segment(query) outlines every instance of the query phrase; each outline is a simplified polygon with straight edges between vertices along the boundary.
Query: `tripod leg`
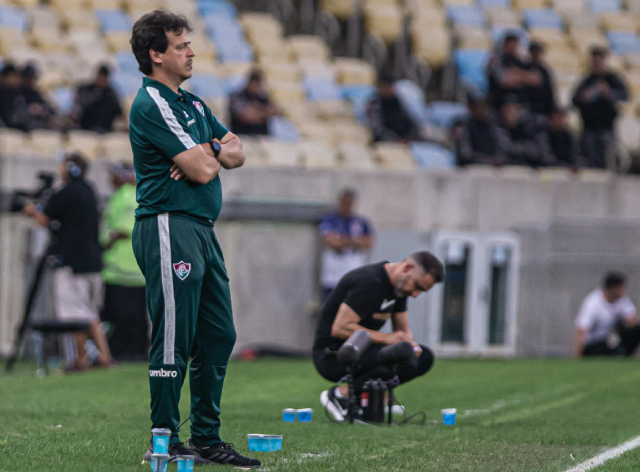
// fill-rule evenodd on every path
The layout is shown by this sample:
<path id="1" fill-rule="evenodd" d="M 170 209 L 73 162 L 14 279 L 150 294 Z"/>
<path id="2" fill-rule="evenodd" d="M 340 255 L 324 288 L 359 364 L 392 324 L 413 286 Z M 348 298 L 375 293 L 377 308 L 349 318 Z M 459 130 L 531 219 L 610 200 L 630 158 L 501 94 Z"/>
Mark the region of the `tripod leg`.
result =
<path id="1" fill-rule="evenodd" d="M 30 287 L 22 321 L 17 332 L 12 354 L 8 359 L 6 365 L 6 371 L 9 372 L 13 370 L 13 367 L 17 359 L 19 352 L 28 324 L 29 316 L 33 306 L 46 265 L 48 255 L 47 251 L 41 258 L 37 266 L 34 278 Z"/>

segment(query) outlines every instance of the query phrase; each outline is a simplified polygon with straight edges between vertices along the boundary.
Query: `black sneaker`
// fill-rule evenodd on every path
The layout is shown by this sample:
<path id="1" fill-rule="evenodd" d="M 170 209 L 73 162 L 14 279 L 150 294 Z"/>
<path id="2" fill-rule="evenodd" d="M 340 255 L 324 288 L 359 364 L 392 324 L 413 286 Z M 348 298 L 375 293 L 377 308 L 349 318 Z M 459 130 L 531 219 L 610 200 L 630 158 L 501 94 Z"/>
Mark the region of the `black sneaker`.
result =
<path id="1" fill-rule="evenodd" d="M 322 392 L 320 398 L 321 403 L 326 410 L 331 414 L 335 421 L 342 422 L 344 421 L 348 411 L 348 398 L 337 398 L 335 394 L 337 387 L 334 386 L 328 390 Z"/>
<path id="2" fill-rule="evenodd" d="M 175 463 L 177 456 L 184 455 L 194 455 L 188 448 L 183 445 L 185 444 L 181 442 L 179 443 L 171 444 L 168 449 L 169 455 L 169 463 Z M 151 456 L 153 453 L 153 441 L 151 438 L 149 450 L 145 453 L 142 464 L 151 462 Z M 194 465 L 203 464 L 209 464 L 212 462 L 196 456 L 194 459 Z"/>
<path id="3" fill-rule="evenodd" d="M 189 438 L 189 453 L 199 458 L 208 462 L 223 465 L 231 465 L 237 468 L 247 468 L 256 469 L 260 467 L 261 463 L 259 460 L 244 456 L 233 449 L 234 445 L 230 443 L 223 443 L 207 447 L 196 447 Z"/>

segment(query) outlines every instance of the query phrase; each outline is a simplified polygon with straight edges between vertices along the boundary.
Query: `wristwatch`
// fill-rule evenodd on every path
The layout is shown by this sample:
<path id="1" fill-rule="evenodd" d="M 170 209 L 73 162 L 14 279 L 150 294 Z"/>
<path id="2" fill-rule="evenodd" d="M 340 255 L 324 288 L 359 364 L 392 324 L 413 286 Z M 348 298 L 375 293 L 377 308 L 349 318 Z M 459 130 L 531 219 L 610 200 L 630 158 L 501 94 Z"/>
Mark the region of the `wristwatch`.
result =
<path id="1" fill-rule="evenodd" d="M 221 152 L 221 146 L 219 142 L 215 141 L 212 140 L 210 144 L 213 151 L 214 157 L 218 158 Z"/>

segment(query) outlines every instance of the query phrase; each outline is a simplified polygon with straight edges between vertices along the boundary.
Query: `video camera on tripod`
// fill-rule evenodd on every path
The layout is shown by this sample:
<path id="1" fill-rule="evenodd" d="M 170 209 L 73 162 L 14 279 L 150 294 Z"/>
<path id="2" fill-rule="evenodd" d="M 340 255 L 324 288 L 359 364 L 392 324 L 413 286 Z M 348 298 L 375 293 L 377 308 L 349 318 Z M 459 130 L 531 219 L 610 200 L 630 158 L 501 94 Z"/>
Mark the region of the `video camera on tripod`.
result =
<path id="1" fill-rule="evenodd" d="M 338 360 L 347 367 L 348 399 L 347 421 L 351 423 L 355 422 L 368 424 L 373 423 L 383 423 L 385 410 L 384 394 L 387 393 L 388 425 L 393 424 L 393 404 L 395 400 L 394 389 L 399 383 L 395 370 L 398 364 L 410 359 L 414 354 L 412 345 L 408 342 L 402 342 L 387 346 L 381 349 L 379 353 L 379 363 L 389 369 L 391 380 L 373 379 L 366 382 L 363 387 L 360 405 L 358 405 L 358 398 L 355 393 L 353 373 L 362 354 L 371 344 L 370 334 L 363 330 L 356 330 L 339 349 L 337 355 Z"/>
<path id="2" fill-rule="evenodd" d="M 54 174 L 47 172 L 38 172 L 37 177 L 40 185 L 34 190 L 16 190 L 11 195 L 9 209 L 10 212 L 15 213 L 22 211 L 29 201 L 43 206 L 53 193 Z"/>

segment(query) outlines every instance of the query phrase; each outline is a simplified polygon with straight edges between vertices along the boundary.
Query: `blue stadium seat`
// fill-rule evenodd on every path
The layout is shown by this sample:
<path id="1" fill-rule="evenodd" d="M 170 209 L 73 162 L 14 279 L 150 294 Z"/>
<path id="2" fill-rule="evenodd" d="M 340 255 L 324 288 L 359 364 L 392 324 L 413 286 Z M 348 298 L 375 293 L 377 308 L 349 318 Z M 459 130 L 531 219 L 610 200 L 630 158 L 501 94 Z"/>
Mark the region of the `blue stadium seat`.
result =
<path id="1" fill-rule="evenodd" d="M 621 10 L 620 0 L 588 0 L 587 4 L 593 13 L 612 12 L 616 12 Z"/>
<path id="2" fill-rule="evenodd" d="M 396 92 L 400 101 L 413 120 L 418 123 L 423 123 L 427 121 L 428 117 L 427 107 L 423 90 L 415 83 L 409 80 L 398 80 L 395 85 Z"/>
<path id="3" fill-rule="evenodd" d="M 117 57 L 116 61 L 118 69 L 123 72 L 134 72 L 138 71 L 138 64 L 136 59 L 134 55 L 130 52 L 120 51 L 122 52 L 117 53 Z"/>
<path id="4" fill-rule="evenodd" d="M 102 32 L 118 32 L 123 31 L 130 32 L 132 28 L 133 23 L 130 17 L 121 11 L 100 10 L 96 10 L 95 13 L 101 25 Z"/>
<path id="5" fill-rule="evenodd" d="M 299 132 L 289 120 L 283 117 L 276 117 L 269 118 L 268 127 L 269 135 L 280 141 L 298 142 L 300 138 Z"/>
<path id="6" fill-rule="evenodd" d="M 482 8 L 490 7 L 495 8 L 500 8 L 509 9 L 511 8 L 509 0 L 478 0 L 478 5 Z"/>
<path id="7" fill-rule="evenodd" d="M 245 87 L 248 79 L 247 75 L 241 74 L 226 76 L 223 82 L 223 86 L 226 94 L 230 95 L 239 91 Z"/>
<path id="8" fill-rule="evenodd" d="M 334 100 L 341 100 L 341 90 L 334 81 L 325 78 L 313 77 L 307 77 L 303 79 L 304 86 L 308 99 L 313 101 Z"/>
<path id="9" fill-rule="evenodd" d="M 209 74 L 193 74 L 191 78 L 188 81 L 188 85 L 185 87 L 198 96 L 205 98 L 214 98 L 226 96 L 226 91 L 224 87 L 224 84 L 217 76 Z"/>
<path id="10" fill-rule="evenodd" d="M 241 42 L 230 42 L 216 43 L 218 55 L 221 62 L 253 62 L 253 51 L 249 45 L 243 41 Z"/>
<path id="11" fill-rule="evenodd" d="M 17 8 L 4 6 L 0 8 L 0 26 L 4 27 L 15 28 L 22 30 L 27 30 L 27 18 L 25 12 Z"/>
<path id="12" fill-rule="evenodd" d="M 341 94 L 342 98 L 347 99 L 353 106 L 355 117 L 361 122 L 366 122 L 366 104 L 371 96 L 376 90 L 375 86 L 355 84 L 349 85 L 341 85 Z"/>
<path id="13" fill-rule="evenodd" d="M 62 115 L 70 113 L 74 105 L 75 95 L 75 90 L 69 87 L 56 88 L 53 92 L 52 92 L 56 106 L 57 112 Z"/>
<path id="14" fill-rule="evenodd" d="M 116 72 L 112 77 L 111 83 L 120 97 L 122 97 L 136 94 L 138 90 L 142 87 L 142 79 L 143 75 L 140 73 L 126 72 Z"/>
<path id="15" fill-rule="evenodd" d="M 458 6 L 450 5 L 447 9 L 448 16 L 455 25 L 460 26 L 468 26 L 483 27 L 485 24 L 484 16 L 481 9 L 475 6 Z"/>
<path id="16" fill-rule="evenodd" d="M 455 155 L 453 152 L 437 144 L 431 143 L 416 142 L 409 145 L 414 158 L 418 163 L 422 169 L 447 168 L 454 167 L 456 162 Z"/>
<path id="17" fill-rule="evenodd" d="M 468 109 L 463 104 L 455 102 L 432 102 L 429 108 L 429 121 L 433 124 L 440 127 L 448 129 L 452 125 L 455 120 L 466 117 L 468 113 Z"/>
<path id="18" fill-rule="evenodd" d="M 225 18 L 217 18 L 212 15 L 207 15 L 204 19 L 205 26 L 208 36 L 216 43 L 244 41 L 244 34 L 241 24 L 236 20 Z"/>
<path id="19" fill-rule="evenodd" d="M 486 73 L 486 68 L 490 55 L 489 51 L 481 50 L 458 50 L 454 52 L 454 61 L 456 68 L 458 78 L 464 84 L 478 92 L 484 95 L 488 90 L 488 85 Z"/>
<path id="20" fill-rule="evenodd" d="M 530 28 L 536 27 L 539 28 L 549 28 L 562 29 L 562 21 L 555 11 L 548 9 L 528 9 L 523 11 L 523 16 L 525 24 Z"/>
<path id="21" fill-rule="evenodd" d="M 237 14 L 237 8 L 230 3 L 224 0 L 199 0 L 197 3 L 198 10 L 203 17 L 210 14 L 220 18 L 235 18 Z"/>
<path id="22" fill-rule="evenodd" d="M 627 32 L 607 32 L 607 38 L 614 53 L 619 54 L 635 53 L 640 52 L 640 38 L 635 33 Z"/>

